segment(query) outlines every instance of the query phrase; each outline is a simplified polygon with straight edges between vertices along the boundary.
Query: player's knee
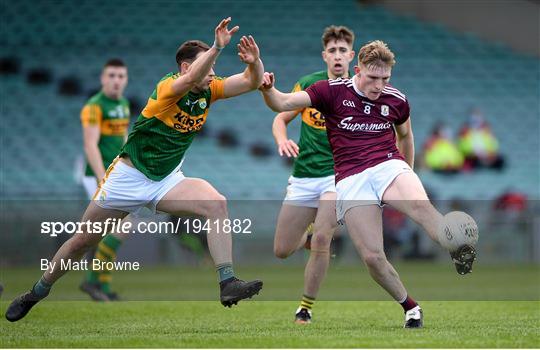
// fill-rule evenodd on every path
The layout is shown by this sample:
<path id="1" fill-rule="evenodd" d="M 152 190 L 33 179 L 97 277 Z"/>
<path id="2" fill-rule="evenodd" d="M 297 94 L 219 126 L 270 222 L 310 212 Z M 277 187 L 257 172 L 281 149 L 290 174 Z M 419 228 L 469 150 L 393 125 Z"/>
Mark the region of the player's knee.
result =
<path id="1" fill-rule="evenodd" d="M 332 236 L 336 229 L 337 224 L 326 222 L 324 223 L 315 223 L 313 227 L 313 231 L 312 246 L 314 242 L 316 245 L 318 240 L 322 247 L 327 244 L 329 247 Z"/>
<path id="2" fill-rule="evenodd" d="M 226 197 L 218 193 L 217 193 L 209 200 L 205 201 L 204 209 L 205 213 L 204 216 L 211 218 L 222 218 L 228 216 L 227 205 L 227 201 Z"/>
<path id="3" fill-rule="evenodd" d="M 316 230 L 311 241 L 311 248 L 312 250 L 321 251 L 328 251 L 331 243 L 331 235 L 319 233 L 318 234 Z"/>
<path id="4" fill-rule="evenodd" d="M 283 245 L 275 245 L 274 248 L 274 254 L 277 258 L 281 259 L 285 259 L 291 255 L 292 251 L 287 247 Z"/>
<path id="5" fill-rule="evenodd" d="M 381 268 L 384 267 L 387 261 L 385 254 L 381 251 L 382 252 L 369 252 L 364 254 L 363 259 L 364 262 L 367 267 L 371 269 L 375 269 L 376 270 Z"/>

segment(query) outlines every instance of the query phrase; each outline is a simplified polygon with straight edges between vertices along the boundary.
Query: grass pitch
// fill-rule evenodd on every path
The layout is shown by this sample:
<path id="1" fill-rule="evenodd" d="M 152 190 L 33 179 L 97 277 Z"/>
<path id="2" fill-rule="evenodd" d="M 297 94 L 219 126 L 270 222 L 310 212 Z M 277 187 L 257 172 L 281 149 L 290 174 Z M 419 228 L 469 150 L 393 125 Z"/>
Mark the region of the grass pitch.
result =
<path id="1" fill-rule="evenodd" d="M 260 276 L 265 280 L 265 288 L 260 296 L 230 309 L 223 308 L 217 301 L 203 300 L 218 297 L 212 269 L 166 268 L 149 269 L 136 274 L 119 273 L 115 281 L 123 296 L 135 301 L 112 303 L 82 302 L 77 287 L 81 274 L 69 274 L 54 288 L 50 299 L 37 305 L 26 318 L 14 324 L 0 319 L 0 347 L 55 347 L 99 347 L 115 348 L 136 347 L 287 348 L 348 348 L 352 347 L 413 348 L 493 348 L 540 347 L 540 329 L 539 276 L 537 267 L 504 268 L 480 268 L 468 279 L 453 278 L 455 273 L 446 266 L 424 265 L 398 265 L 408 289 L 426 290 L 434 298 L 454 295 L 459 300 L 443 301 L 419 299 L 424 310 L 425 328 L 418 330 L 403 330 L 403 312 L 360 268 L 332 267 L 319 299 L 314 305 L 314 323 L 306 326 L 295 325 L 292 320 L 301 293 L 302 267 L 283 267 L 240 269 L 240 274 L 247 277 Z M 40 273 L 34 269 L 2 269 L 2 280 L 6 288 L 0 306 L 3 313 L 12 297 L 30 286 Z M 199 301 L 173 301 L 171 290 L 190 290 L 189 296 L 199 293 Z M 499 285 L 503 278 L 508 284 L 491 293 L 481 291 Z M 148 299 L 166 295 L 169 300 L 153 301 Z M 414 285 L 415 280 L 424 281 L 422 285 Z M 448 289 L 460 290 L 457 294 Z M 360 296 L 352 301 L 353 295 Z"/>
<path id="2" fill-rule="evenodd" d="M 296 302 L 244 302 L 232 309 L 225 309 L 216 302 L 201 301 L 197 302 L 121 302 L 112 304 L 98 304 L 90 302 L 45 302 L 34 310 L 24 320 L 11 324 L 4 320 L 0 322 L 1 347 L 73 347 L 77 348 L 94 347 L 116 348 L 121 347 L 176 347 L 247 348 L 270 347 L 302 348 L 365 347 L 436 348 L 441 347 L 460 348 L 464 347 L 491 348 L 540 347 L 538 302 L 422 302 L 425 313 L 425 328 L 418 330 L 406 330 L 402 328 L 403 318 L 400 307 L 391 302 L 320 302 L 315 305 L 314 322 L 310 325 L 299 326 L 292 322 L 294 309 L 298 306 Z M 4 301 L 2 310 L 8 305 Z"/>

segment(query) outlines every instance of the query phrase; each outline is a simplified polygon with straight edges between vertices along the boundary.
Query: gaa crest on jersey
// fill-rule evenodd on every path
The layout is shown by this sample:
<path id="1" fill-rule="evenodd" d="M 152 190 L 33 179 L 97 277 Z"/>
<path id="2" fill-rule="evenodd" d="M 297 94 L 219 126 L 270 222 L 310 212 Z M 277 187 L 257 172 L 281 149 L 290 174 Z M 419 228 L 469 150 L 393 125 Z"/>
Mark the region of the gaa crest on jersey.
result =
<path id="1" fill-rule="evenodd" d="M 205 98 L 200 98 L 198 101 L 199 106 L 201 109 L 205 109 L 207 106 L 207 102 Z"/>
<path id="2" fill-rule="evenodd" d="M 111 118 L 127 118 L 129 114 L 129 111 L 127 107 L 126 106 L 118 105 L 116 107 L 108 112 L 108 117 Z"/>
<path id="3" fill-rule="evenodd" d="M 387 105 L 382 105 L 381 108 L 381 115 L 384 116 L 388 116 L 389 114 L 389 106 Z"/>

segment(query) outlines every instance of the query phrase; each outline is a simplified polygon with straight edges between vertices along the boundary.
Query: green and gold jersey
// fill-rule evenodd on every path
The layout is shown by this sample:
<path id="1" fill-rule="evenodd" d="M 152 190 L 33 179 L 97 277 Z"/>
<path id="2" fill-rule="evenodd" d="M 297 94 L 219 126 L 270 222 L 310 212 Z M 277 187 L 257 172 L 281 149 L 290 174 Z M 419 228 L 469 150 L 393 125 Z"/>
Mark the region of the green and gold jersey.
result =
<path id="1" fill-rule="evenodd" d="M 312 177 L 322 177 L 329 176 L 334 174 L 334 164 L 330 145 L 327 136 L 324 116 L 320 112 L 313 108 L 307 107 L 300 112 L 302 117 L 301 131 L 299 143 L 299 154 L 294 163 L 293 176 L 301 178 Z M 293 92 L 304 90 L 316 82 L 322 80 L 326 80 L 329 78 L 326 71 L 319 71 L 303 77 L 294 86 Z"/>
<path id="2" fill-rule="evenodd" d="M 224 78 L 214 78 L 210 84 L 209 89 L 196 93 L 190 91 L 182 96 L 175 95 L 172 90 L 172 85 L 175 80 L 180 77 L 179 73 L 169 73 L 160 80 L 152 94 L 149 98 L 146 106 L 139 116 L 120 154 L 129 156 L 134 166 L 151 180 L 160 181 L 168 175 L 179 165 L 197 133 L 201 130 L 206 120 L 210 104 L 219 99 L 224 98 L 223 92 Z"/>
<path id="3" fill-rule="evenodd" d="M 128 131 L 130 113 L 128 100 L 123 97 L 117 100 L 109 98 L 101 91 L 89 99 L 83 108 L 80 115 L 81 121 L 83 127 L 95 126 L 99 127 L 100 133 L 100 138 L 98 143 L 98 147 L 102 157 L 104 168 L 107 169 L 111 163 L 119 153 L 124 143 L 125 137 Z M 86 162 L 85 176 L 95 176 L 95 175 L 88 162 Z"/>

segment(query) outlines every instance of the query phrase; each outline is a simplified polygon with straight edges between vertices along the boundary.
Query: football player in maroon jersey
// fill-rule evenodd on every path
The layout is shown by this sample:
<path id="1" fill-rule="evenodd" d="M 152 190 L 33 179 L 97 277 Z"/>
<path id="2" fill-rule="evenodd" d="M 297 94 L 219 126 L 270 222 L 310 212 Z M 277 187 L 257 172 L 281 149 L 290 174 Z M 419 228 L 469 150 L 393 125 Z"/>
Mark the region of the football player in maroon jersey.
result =
<path id="1" fill-rule="evenodd" d="M 346 224 L 349 234 L 374 280 L 402 305 L 405 312 L 405 328 L 423 327 L 422 309 L 408 294 L 396 271 L 386 258 L 383 248 L 382 217 L 382 204 L 388 203 L 421 225 L 434 241 L 438 243 L 437 232 L 443 217 L 431 204 L 420 180 L 413 170 L 414 162 L 414 141 L 411 126 L 409 104 L 404 94 L 388 84 L 395 61 L 393 53 L 384 42 L 376 40 L 364 45 L 359 52 L 355 75 L 350 79 L 342 78 L 319 81 L 305 90 L 291 93 L 282 93 L 274 87 L 274 75 L 266 72 L 261 90 L 266 104 L 277 112 L 313 107 L 325 115 L 327 132 L 334 158 L 337 196 L 337 219 Z M 451 254 L 459 274 L 469 273 L 476 256 L 475 248 L 468 245 Z"/>

